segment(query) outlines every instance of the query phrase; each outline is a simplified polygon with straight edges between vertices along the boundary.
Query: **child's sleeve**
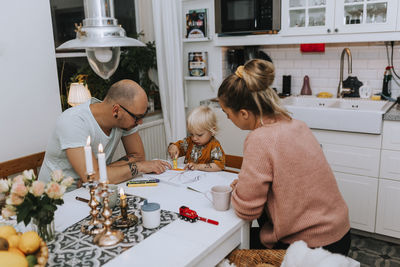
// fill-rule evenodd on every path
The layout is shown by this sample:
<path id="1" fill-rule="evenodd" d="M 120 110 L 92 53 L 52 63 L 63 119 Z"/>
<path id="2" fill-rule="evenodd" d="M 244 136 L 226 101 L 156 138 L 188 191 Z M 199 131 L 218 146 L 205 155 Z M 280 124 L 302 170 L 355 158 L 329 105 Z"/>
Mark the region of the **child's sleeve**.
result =
<path id="1" fill-rule="evenodd" d="M 222 148 L 222 147 L 218 141 L 215 141 L 212 148 L 211 149 L 211 159 L 212 163 L 215 163 L 221 170 L 225 169 L 225 154 Z"/>
<path id="2" fill-rule="evenodd" d="M 182 140 L 180 140 L 173 144 L 176 145 L 178 147 L 179 151 L 179 153 L 178 157 L 185 156 L 188 148 L 188 138 L 190 137 L 188 137 Z"/>

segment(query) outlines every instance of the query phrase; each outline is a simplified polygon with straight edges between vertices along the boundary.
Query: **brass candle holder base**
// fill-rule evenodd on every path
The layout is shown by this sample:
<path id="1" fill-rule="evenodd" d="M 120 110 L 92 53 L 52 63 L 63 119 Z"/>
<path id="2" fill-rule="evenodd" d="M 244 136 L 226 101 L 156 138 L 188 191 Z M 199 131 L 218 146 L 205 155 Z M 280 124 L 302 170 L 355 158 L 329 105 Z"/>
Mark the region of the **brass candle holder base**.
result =
<path id="1" fill-rule="evenodd" d="M 90 235 L 96 235 L 104 231 L 104 227 L 101 220 L 98 218 L 99 212 L 97 208 L 99 204 L 95 196 L 96 189 L 98 188 L 98 182 L 93 180 L 93 174 L 88 174 L 87 181 L 89 181 L 83 184 L 84 188 L 89 188 L 90 195 L 90 199 L 88 203 L 88 204 L 91 209 L 90 213 L 91 217 L 91 220 L 83 225 L 82 224 L 81 231 L 82 233 Z"/>
<path id="2" fill-rule="evenodd" d="M 108 229 L 108 230 L 95 236 L 93 242 L 97 245 L 102 247 L 105 246 L 111 246 L 115 245 L 119 243 L 124 239 L 124 235 L 121 231 Z"/>
<path id="3" fill-rule="evenodd" d="M 121 231 L 117 230 L 111 230 L 112 219 L 111 221 L 112 212 L 109 206 L 109 195 L 113 191 L 109 189 L 107 183 L 101 183 L 99 186 L 100 190 L 100 194 L 103 199 L 103 206 L 102 215 L 104 219 L 103 223 L 104 227 L 104 232 L 96 235 L 93 240 L 94 243 L 99 246 L 112 246 L 117 244 L 124 239 L 124 235 Z"/>
<path id="4" fill-rule="evenodd" d="M 121 215 L 115 218 L 112 225 L 117 228 L 128 228 L 133 226 L 137 224 L 138 222 L 138 217 L 133 214 L 129 214 L 128 213 L 127 218 L 123 218 L 123 216 Z"/>

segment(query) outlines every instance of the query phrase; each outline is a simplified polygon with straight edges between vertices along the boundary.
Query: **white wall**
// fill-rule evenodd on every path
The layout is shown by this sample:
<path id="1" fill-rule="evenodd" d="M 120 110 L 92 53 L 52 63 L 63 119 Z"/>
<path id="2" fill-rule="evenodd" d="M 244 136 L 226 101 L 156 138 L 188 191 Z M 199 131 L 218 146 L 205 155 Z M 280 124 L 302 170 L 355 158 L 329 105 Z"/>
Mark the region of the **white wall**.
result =
<path id="1" fill-rule="evenodd" d="M 48 139 L 53 129 L 55 122 L 61 111 L 58 87 L 57 73 L 51 22 L 49 1 L 18 0 L 20 1 L 5 1 L 2 6 L 3 14 L 0 18 L 0 23 L 2 27 L 0 41 L 0 91 L 1 95 L 0 102 L 0 162 L 45 150 Z"/>

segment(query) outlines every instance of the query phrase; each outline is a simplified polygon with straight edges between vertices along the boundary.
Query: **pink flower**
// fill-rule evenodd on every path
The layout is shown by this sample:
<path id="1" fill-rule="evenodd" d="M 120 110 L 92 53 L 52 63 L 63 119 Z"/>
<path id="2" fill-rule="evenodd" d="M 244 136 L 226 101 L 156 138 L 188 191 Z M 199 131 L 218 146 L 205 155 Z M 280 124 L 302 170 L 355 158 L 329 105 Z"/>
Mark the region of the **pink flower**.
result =
<path id="1" fill-rule="evenodd" d="M 43 182 L 39 181 L 34 181 L 31 188 L 30 188 L 29 192 L 33 194 L 35 197 L 39 197 L 40 196 L 44 193 L 45 185 Z"/>
<path id="2" fill-rule="evenodd" d="M 67 187 L 71 186 L 74 182 L 74 179 L 72 177 L 68 177 L 64 179 L 61 183 L 61 185 Z"/>
<path id="3" fill-rule="evenodd" d="M 58 183 L 61 182 L 64 176 L 62 170 L 54 170 L 51 175 L 53 181 Z"/>
<path id="4" fill-rule="evenodd" d="M 12 184 L 11 193 L 16 194 L 21 197 L 24 197 L 28 192 L 28 190 L 24 183 L 17 181 L 19 182 L 15 182 Z"/>
<path id="5" fill-rule="evenodd" d="M 65 187 L 64 186 L 60 186 L 58 183 L 54 182 L 51 182 L 47 184 L 45 191 L 49 198 L 56 199 L 61 199 L 65 191 Z"/>
<path id="6" fill-rule="evenodd" d="M 13 193 L 7 198 L 6 203 L 10 205 L 20 205 L 24 200 L 24 198 L 19 196 L 19 195 Z"/>
<path id="7" fill-rule="evenodd" d="M 12 181 L 14 183 L 24 183 L 24 177 L 23 175 L 19 175 L 15 177 L 14 177 Z"/>
<path id="8" fill-rule="evenodd" d="M 7 179 L 0 179 L 0 193 L 4 193 L 8 192 L 10 188 L 9 183 Z"/>
<path id="9" fill-rule="evenodd" d="M 11 206 L 7 205 L 6 207 L 3 207 L 1 214 L 4 219 L 7 219 L 12 216 L 16 215 L 15 209 Z"/>

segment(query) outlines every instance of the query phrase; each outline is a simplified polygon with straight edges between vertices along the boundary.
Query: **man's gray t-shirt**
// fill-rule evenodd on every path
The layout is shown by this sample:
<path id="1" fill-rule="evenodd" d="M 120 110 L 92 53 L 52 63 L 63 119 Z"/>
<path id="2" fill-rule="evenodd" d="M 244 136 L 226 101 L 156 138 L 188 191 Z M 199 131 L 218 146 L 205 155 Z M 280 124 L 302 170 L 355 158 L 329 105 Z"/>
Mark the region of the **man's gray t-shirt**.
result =
<path id="1" fill-rule="evenodd" d="M 100 102 L 97 98 L 92 99 L 76 107 L 70 108 L 63 112 L 56 122 L 56 126 L 47 145 L 45 156 L 39 175 L 39 180 L 46 182 L 51 181 L 51 172 L 60 168 L 63 172 L 65 177 L 72 176 L 77 183 L 79 177 L 72 167 L 66 155 L 66 149 L 70 148 L 83 147 L 86 145 L 87 137 L 91 136 L 91 147 L 96 159 L 100 142 L 103 146 L 107 165 L 110 164 L 115 150 L 121 139 L 121 137 L 129 135 L 137 131 L 136 127 L 126 132 L 119 128 L 113 128 L 109 136 L 105 134 L 96 121 L 90 109 L 90 104 Z M 76 182 L 69 190 L 76 188 Z"/>

